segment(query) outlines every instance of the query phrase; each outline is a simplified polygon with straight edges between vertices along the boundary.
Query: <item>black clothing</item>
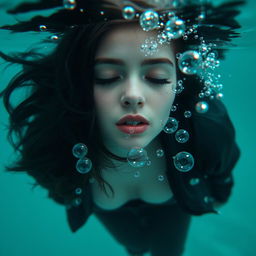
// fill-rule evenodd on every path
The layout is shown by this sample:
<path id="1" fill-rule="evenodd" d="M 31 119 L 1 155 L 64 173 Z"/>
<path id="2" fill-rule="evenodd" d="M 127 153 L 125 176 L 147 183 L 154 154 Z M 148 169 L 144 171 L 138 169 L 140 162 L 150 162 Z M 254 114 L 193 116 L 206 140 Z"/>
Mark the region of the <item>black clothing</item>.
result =
<path id="1" fill-rule="evenodd" d="M 186 213 L 193 215 L 200 215 L 208 213 L 218 213 L 213 207 L 213 202 L 216 201 L 223 203 L 227 202 L 234 184 L 233 176 L 231 172 L 238 160 L 240 155 L 240 151 L 235 141 L 235 131 L 224 105 L 221 101 L 215 100 L 209 100 L 209 111 L 203 115 L 193 111 L 192 117 L 182 120 L 178 119 L 182 127 L 178 128 L 188 130 L 190 137 L 189 142 L 182 144 L 177 142 L 174 135 L 161 132 L 160 136 L 165 154 L 168 169 L 166 175 L 172 191 L 179 207 Z M 81 226 L 85 224 L 88 218 L 93 212 L 93 203 L 89 183 L 85 190 L 85 194 L 83 202 L 78 206 L 67 209 L 68 222 L 72 232 L 76 232 Z M 193 156 L 195 161 L 194 167 L 188 172 L 180 172 L 175 168 L 172 157 L 182 151 L 190 152 Z M 194 185 L 191 183 L 193 178 L 199 178 L 199 183 Z"/>
<path id="2" fill-rule="evenodd" d="M 100 208 L 94 204 L 94 212 L 97 218 L 120 244 L 124 246 L 129 253 L 145 253 L 150 251 L 152 256 L 170 256 L 181 256 L 183 253 L 191 218 L 190 214 L 186 213 L 178 206 L 174 197 L 161 204 L 147 203 L 140 199 L 132 200 L 117 209 L 111 210 L 105 210 Z"/>

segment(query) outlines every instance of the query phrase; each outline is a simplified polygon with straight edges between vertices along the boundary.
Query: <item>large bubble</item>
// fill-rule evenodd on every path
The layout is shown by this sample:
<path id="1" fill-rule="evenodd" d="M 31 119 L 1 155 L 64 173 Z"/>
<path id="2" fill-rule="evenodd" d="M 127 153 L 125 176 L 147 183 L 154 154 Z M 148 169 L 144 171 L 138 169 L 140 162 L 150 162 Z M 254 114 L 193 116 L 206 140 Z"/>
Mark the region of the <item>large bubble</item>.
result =
<path id="1" fill-rule="evenodd" d="M 163 130 L 165 130 L 163 131 L 169 134 L 176 132 L 176 131 L 178 128 L 178 122 L 175 118 L 171 117 L 169 117 L 167 122 Z"/>
<path id="2" fill-rule="evenodd" d="M 159 17 L 158 13 L 152 10 L 148 10 L 144 12 L 140 15 L 140 24 L 143 30 L 145 31 L 149 31 L 154 29 L 158 27 L 159 23 Z"/>
<path id="3" fill-rule="evenodd" d="M 179 153 L 173 157 L 174 165 L 177 170 L 181 172 L 187 172 L 191 170 L 194 166 L 194 159 L 192 155 L 190 153 L 186 152 L 181 152 Z"/>
<path id="4" fill-rule="evenodd" d="M 77 158 L 81 158 L 85 156 L 86 156 L 87 152 L 88 154 L 88 149 L 86 145 L 82 143 L 78 143 L 76 144 L 75 144 L 72 150 L 73 156 Z"/>
<path id="5" fill-rule="evenodd" d="M 189 134 L 186 130 L 182 129 L 181 129 L 177 131 L 175 135 L 175 139 L 180 143 L 186 143 L 189 139 Z"/>
<path id="6" fill-rule="evenodd" d="M 90 159 L 85 157 L 83 158 L 78 160 L 76 165 L 76 169 L 79 173 L 84 174 L 90 172 L 90 171 L 92 168 L 92 163 Z"/>
<path id="7" fill-rule="evenodd" d="M 174 39 L 176 39 L 182 37 L 184 35 L 186 27 L 183 20 L 175 16 L 176 17 L 169 18 L 171 19 L 167 21 L 165 27 L 164 32 L 167 36 L 169 40 Z"/>
<path id="8" fill-rule="evenodd" d="M 75 144 L 72 150 L 73 155 L 77 158 L 82 158 L 88 153 L 88 149 L 86 145 L 82 143 L 77 143 L 79 144 Z"/>
<path id="9" fill-rule="evenodd" d="M 183 73 L 188 75 L 192 75 L 196 74 L 199 70 L 201 66 L 202 62 L 202 58 L 200 54 L 196 51 L 191 50 L 184 52 L 181 56 L 178 61 L 178 65 L 180 69 Z"/>
<path id="10" fill-rule="evenodd" d="M 139 147 L 135 147 L 130 150 L 127 155 L 127 159 L 129 164 L 134 167 L 142 167 L 146 165 L 148 160 L 147 151 L 144 149 Z"/>

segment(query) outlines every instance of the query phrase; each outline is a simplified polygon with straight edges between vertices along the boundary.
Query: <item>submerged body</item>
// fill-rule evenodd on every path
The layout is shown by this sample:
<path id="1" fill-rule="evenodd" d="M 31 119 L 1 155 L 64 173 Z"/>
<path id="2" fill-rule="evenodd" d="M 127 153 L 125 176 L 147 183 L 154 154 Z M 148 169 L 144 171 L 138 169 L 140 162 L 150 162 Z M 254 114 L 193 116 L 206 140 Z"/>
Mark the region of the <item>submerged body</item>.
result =
<path id="1" fill-rule="evenodd" d="M 136 199 L 140 199 L 143 201 L 150 203 L 162 203 L 172 198 L 173 194 L 168 181 L 166 177 L 167 168 L 166 163 L 166 155 L 160 158 L 155 156 L 154 152 L 158 149 L 162 147 L 159 141 L 155 140 L 158 143 L 153 143 L 154 145 L 151 152 L 148 152 L 148 156 L 152 156 L 152 165 L 139 168 L 137 169 L 140 170 L 140 176 L 136 178 L 134 176 L 137 168 L 132 167 L 127 163 L 123 164 L 115 169 L 103 169 L 102 174 L 103 178 L 111 185 L 114 191 L 114 197 L 107 197 L 105 193 L 101 190 L 97 182 L 92 183 L 92 194 L 94 202 L 96 205 L 104 209 L 114 209 L 118 208 L 126 203 L 131 200 Z M 159 174 L 163 176 L 163 180 L 159 180 L 158 178 Z M 110 189 L 108 192 L 111 193 Z"/>

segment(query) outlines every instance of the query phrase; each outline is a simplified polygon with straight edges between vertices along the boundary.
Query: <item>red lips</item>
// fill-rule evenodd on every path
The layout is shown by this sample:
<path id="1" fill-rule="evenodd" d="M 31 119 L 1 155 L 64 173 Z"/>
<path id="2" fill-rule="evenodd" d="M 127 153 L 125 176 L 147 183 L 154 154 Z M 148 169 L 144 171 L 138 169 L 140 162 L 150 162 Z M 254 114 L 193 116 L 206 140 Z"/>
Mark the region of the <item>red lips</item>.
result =
<path id="1" fill-rule="evenodd" d="M 120 125 L 121 125 L 129 121 L 132 122 L 132 121 L 135 122 L 142 122 L 144 124 L 149 124 L 149 121 L 142 116 L 138 115 L 127 115 L 123 117 L 115 124 Z"/>

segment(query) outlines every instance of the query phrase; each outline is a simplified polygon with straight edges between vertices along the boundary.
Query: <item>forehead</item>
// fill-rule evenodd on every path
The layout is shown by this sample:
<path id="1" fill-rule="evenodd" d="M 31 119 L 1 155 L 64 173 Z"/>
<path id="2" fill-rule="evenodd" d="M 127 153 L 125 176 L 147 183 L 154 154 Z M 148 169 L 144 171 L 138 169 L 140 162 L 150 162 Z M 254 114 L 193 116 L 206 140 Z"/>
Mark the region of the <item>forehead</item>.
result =
<path id="1" fill-rule="evenodd" d="M 152 55 L 146 57 L 144 51 L 141 51 L 141 46 L 149 39 L 157 40 L 158 30 L 150 31 L 143 31 L 139 24 L 121 24 L 110 30 L 105 34 L 100 43 L 98 49 L 96 53 L 96 57 L 117 57 L 125 59 L 129 62 L 129 59 L 143 59 L 159 57 L 166 58 L 174 59 L 174 53 L 172 45 L 170 43 L 161 45 L 162 44 L 158 44 L 158 51 Z"/>

